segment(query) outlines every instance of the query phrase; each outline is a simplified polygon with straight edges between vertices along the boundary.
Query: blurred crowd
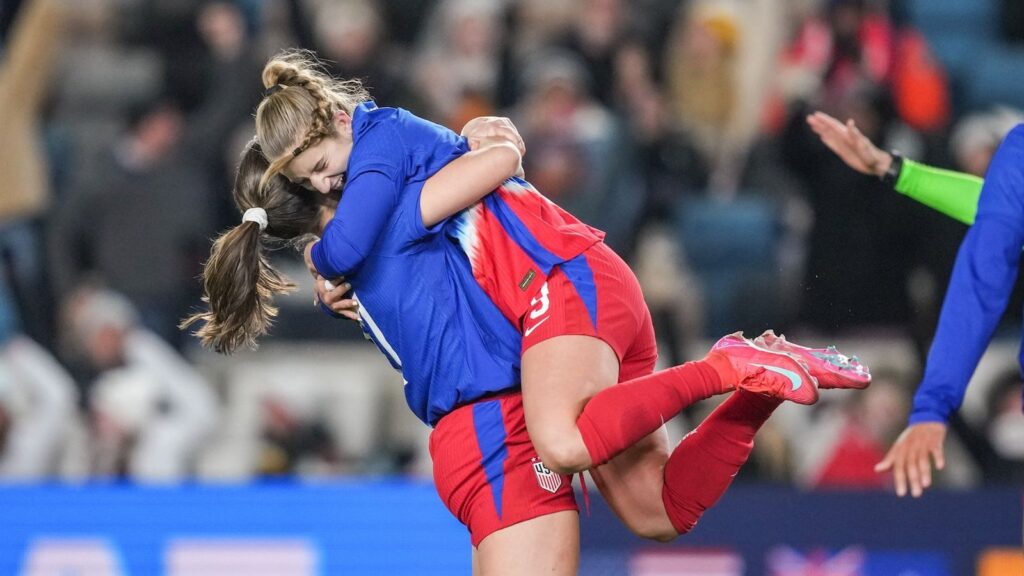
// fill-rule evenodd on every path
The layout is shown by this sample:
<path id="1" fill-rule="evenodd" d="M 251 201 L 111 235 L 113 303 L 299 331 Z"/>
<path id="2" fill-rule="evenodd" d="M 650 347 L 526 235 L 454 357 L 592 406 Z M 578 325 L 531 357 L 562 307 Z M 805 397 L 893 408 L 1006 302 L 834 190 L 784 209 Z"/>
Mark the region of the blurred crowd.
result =
<path id="1" fill-rule="evenodd" d="M 400 383 L 344 323 L 317 315 L 305 293 L 288 303 L 265 351 L 223 360 L 199 349 L 176 325 L 200 300 L 199 272 L 213 236 L 240 219 L 228 193 L 236 159 L 253 132 L 252 113 L 262 94 L 258 71 L 269 56 L 285 46 L 314 49 L 338 76 L 362 78 L 380 105 L 401 107 L 456 130 L 476 115 L 508 115 L 525 137 L 525 175 L 539 190 L 608 235 L 608 242 L 630 262 L 644 287 L 666 364 L 699 357 L 708 339 L 739 329 L 756 334 L 769 326 L 814 340 L 841 338 L 866 347 L 877 378 L 865 393 L 830 396 L 813 409 L 783 410 L 765 429 L 744 478 L 810 486 L 885 487 L 888 481 L 871 470 L 903 427 L 963 226 L 902 197 L 880 182 L 844 167 L 804 124 L 806 114 L 817 109 L 855 122 L 877 144 L 925 162 L 983 175 L 997 143 L 1023 117 L 1024 91 L 989 102 L 966 66 L 939 53 L 933 41 L 940 24 L 922 22 L 940 10 L 984 11 L 986 49 L 1023 56 L 1024 14 L 1013 0 L 517 0 L 6 0 L 0 7 L 0 273 L 0 477 L 15 479 L 131 478 L 143 481 L 424 471 L 424 429 L 402 407 Z M 957 462 L 942 479 L 956 485 L 1024 480 L 1024 438 L 1017 371 L 1011 356 L 983 386 L 976 413 L 953 422 Z M 305 276 L 297 254 L 276 255 L 297 281 Z M 673 424 L 680 435 L 710 407 L 702 404 Z"/>

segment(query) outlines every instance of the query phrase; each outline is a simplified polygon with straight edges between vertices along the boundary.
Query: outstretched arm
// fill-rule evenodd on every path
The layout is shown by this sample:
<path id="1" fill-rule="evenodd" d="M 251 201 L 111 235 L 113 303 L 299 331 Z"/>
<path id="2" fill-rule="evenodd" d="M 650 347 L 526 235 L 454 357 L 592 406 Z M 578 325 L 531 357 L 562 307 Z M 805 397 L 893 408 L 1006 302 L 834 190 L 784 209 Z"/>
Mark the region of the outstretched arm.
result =
<path id="1" fill-rule="evenodd" d="M 913 199 L 965 224 L 973 225 L 978 208 L 979 198 L 985 180 L 969 174 L 940 169 L 905 159 L 895 186 L 897 191 Z"/>
<path id="2" fill-rule="evenodd" d="M 973 224 L 983 180 L 972 175 L 935 168 L 908 159 L 903 161 L 895 187 L 898 192 L 966 224 Z M 863 174 L 883 177 L 893 164 L 893 155 L 880 149 L 861 133 L 852 120 L 843 123 L 823 112 L 816 112 L 807 118 L 807 122 L 821 140 L 849 166 Z"/>
<path id="3" fill-rule="evenodd" d="M 1019 125 L 1008 134 L 993 158 L 979 203 L 976 224 L 968 231 L 958 254 L 921 384 L 915 396 L 909 426 L 875 470 L 882 471 L 893 469 L 898 496 L 906 493 L 908 483 L 911 495 L 918 496 L 931 484 L 931 457 L 941 469 L 943 458 L 943 442 L 949 417 L 961 404 L 970 379 L 1005 309 L 1018 272 L 1021 250 L 1024 240 L 1024 125 Z"/>

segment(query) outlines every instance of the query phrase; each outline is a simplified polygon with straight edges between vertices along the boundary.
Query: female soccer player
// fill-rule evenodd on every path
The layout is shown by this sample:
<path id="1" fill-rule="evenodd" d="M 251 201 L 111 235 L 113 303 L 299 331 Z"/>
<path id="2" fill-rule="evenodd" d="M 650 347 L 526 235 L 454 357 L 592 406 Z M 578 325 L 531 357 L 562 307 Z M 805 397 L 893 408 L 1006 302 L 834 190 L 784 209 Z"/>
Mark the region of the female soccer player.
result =
<path id="1" fill-rule="evenodd" d="M 930 167 L 879 149 L 857 129 L 852 120 L 845 123 L 818 111 L 807 118 L 809 124 L 827 146 L 850 166 L 863 174 L 873 174 L 893 184 L 897 190 L 972 227 L 965 236 L 956 259 L 922 381 L 915 396 L 908 426 L 876 467 L 878 472 L 893 471 L 897 496 L 920 496 L 932 483 L 932 461 L 938 470 L 944 467 L 943 445 L 950 415 L 961 405 L 971 377 L 1005 309 L 1018 271 L 1024 230 L 1024 124 L 1013 128 L 996 151 L 984 180 L 971 175 Z M 1024 366 L 1023 348 L 1020 362 Z"/>
<path id="2" fill-rule="evenodd" d="M 521 179 L 503 180 L 519 169 L 520 151 L 502 141 L 486 141 L 471 153 L 464 138 L 397 109 L 377 109 L 358 86 L 333 82 L 306 62 L 293 57 L 271 61 L 263 73 L 269 94 L 257 111 L 257 132 L 270 165 L 256 186 L 251 171 L 256 161 L 248 152 L 240 170 L 235 198 L 250 220 L 219 239 L 205 273 L 210 310 L 199 336 L 221 350 L 251 341 L 267 327 L 270 297 L 285 284 L 258 256 L 261 231 L 280 239 L 315 229 L 318 216 L 311 194 L 296 192 L 297 182 L 328 196 L 343 189 L 336 214 L 323 229 L 322 240 L 306 251 L 311 266 L 324 278 L 347 276 L 358 294 L 363 328 L 404 376 L 410 407 L 434 429 L 431 440 L 438 490 L 453 513 L 469 527 L 481 572 L 574 571 L 579 529 L 568 474 L 595 467 L 594 477 L 613 510 L 639 535 L 665 540 L 689 530 L 703 511 L 717 500 L 749 453 L 754 434 L 782 398 L 813 404 L 818 394 L 805 362 L 825 386 L 864 387 L 870 377 L 848 365 L 833 366 L 808 349 L 769 352 L 736 335 L 722 339 L 704 360 L 652 374 L 655 355 L 650 319 L 632 273 L 601 241 L 601 235 L 546 200 Z M 668 458 L 662 423 L 695 400 L 741 388 Z M 306 225 L 291 229 L 276 226 L 277 212 L 286 203 L 306 202 Z M 230 278 L 233 270 L 249 271 L 243 280 Z"/>

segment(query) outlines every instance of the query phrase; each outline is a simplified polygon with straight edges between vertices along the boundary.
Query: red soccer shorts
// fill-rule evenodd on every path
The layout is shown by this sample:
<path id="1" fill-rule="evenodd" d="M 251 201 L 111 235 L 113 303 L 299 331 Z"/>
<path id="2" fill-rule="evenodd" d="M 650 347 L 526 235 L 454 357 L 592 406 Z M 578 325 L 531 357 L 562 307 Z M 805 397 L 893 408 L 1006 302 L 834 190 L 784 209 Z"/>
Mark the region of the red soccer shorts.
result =
<path id="1" fill-rule="evenodd" d="M 444 504 L 469 529 L 473 547 L 493 532 L 524 521 L 565 510 L 578 510 L 570 476 L 553 473 L 542 464 L 527 433 L 521 393 L 515 392 L 478 401 L 458 408 L 441 419 L 431 434 L 429 446 L 436 488 Z"/>
<path id="2" fill-rule="evenodd" d="M 554 268 L 537 295 L 531 302 L 531 309 L 521 318 L 522 346 L 523 351 L 536 344 L 550 338 L 563 335 L 584 335 L 599 338 L 611 346 L 620 361 L 619 382 L 653 373 L 657 357 L 657 349 L 651 316 L 637 279 L 626 263 L 604 243 L 597 243 L 579 256 Z"/>

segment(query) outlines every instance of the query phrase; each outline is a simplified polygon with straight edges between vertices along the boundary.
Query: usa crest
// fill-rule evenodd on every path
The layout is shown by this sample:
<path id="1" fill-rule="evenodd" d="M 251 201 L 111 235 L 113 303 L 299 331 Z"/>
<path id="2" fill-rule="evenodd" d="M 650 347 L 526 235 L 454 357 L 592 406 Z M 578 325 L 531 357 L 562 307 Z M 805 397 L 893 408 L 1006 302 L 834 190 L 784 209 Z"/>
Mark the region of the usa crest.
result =
<path id="1" fill-rule="evenodd" d="M 553 472 L 549 469 L 538 459 L 534 457 L 532 465 L 539 484 L 541 488 L 554 494 L 562 485 L 562 479 L 560 475 Z"/>

